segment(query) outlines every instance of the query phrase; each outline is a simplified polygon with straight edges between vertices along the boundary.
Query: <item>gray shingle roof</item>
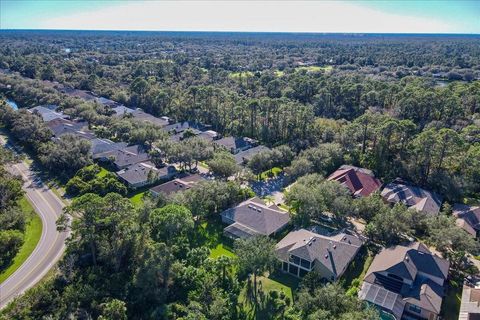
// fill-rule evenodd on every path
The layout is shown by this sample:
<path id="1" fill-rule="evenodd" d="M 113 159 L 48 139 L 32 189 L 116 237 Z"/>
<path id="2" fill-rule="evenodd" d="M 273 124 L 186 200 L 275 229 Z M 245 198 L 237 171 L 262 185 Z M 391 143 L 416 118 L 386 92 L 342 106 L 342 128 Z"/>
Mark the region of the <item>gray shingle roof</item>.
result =
<path id="1" fill-rule="evenodd" d="M 48 105 L 50 106 L 39 106 L 32 108 L 28 110 L 29 112 L 38 114 L 42 117 L 43 121 L 47 122 L 56 119 L 63 119 L 67 118 L 67 116 L 60 112 L 55 111 L 57 107 L 58 106 L 52 105 Z"/>
<path id="2" fill-rule="evenodd" d="M 381 194 L 385 201 L 391 203 L 395 203 L 399 202 L 404 203 L 407 207 L 432 215 L 438 214 L 440 210 L 442 202 L 442 197 L 436 193 L 425 190 L 419 187 L 406 184 L 398 180 L 396 180 L 386 185 L 382 191 Z"/>
<path id="3" fill-rule="evenodd" d="M 152 183 L 160 179 L 173 175 L 177 170 L 172 166 L 160 168 L 161 169 L 156 168 L 154 164 L 148 161 L 144 162 L 134 164 L 122 170 L 117 172 L 118 176 L 129 184 L 134 185 L 140 183 L 147 182 L 150 176 Z"/>
<path id="4" fill-rule="evenodd" d="M 455 204 L 453 207 L 453 214 L 457 219 L 457 225 L 462 228 L 473 236 L 475 237 L 477 233 L 480 229 L 480 206 L 469 206 L 461 204 Z"/>
<path id="5" fill-rule="evenodd" d="M 161 194 L 168 196 L 175 193 L 184 191 L 189 189 L 195 186 L 199 181 L 203 180 L 203 177 L 198 174 L 193 174 L 164 183 L 154 187 L 149 190 L 155 195 L 162 193 Z"/>
<path id="6" fill-rule="evenodd" d="M 362 245 L 362 241 L 358 237 L 344 233 L 339 233 L 333 236 L 324 236 L 305 229 L 301 229 L 288 233 L 276 246 L 276 253 L 279 258 L 284 261 L 288 261 L 291 254 L 308 261 L 322 264 L 329 270 L 338 277 L 342 275 L 350 263 L 354 258 Z"/>
<path id="7" fill-rule="evenodd" d="M 101 154 L 105 152 L 119 150 L 127 147 L 127 143 L 123 142 L 120 142 L 116 143 L 110 140 L 106 139 L 105 139 L 96 138 L 91 140 L 91 150 L 93 158 L 94 159 L 96 159 L 98 154 Z"/>
<path id="8" fill-rule="evenodd" d="M 365 276 L 364 281 L 371 284 L 382 287 L 389 292 L 393 292 L 400 295 L 404 302 L 408 302 L 438 314 L 440 310 L 444 293 L 443 285 L 447 278 L 449 267 L 449 262 L 431 253 L 426 246 L 416 241 L 408 246 L 396 246 L 384 249 L 375 257 Z M 412 285 L 402 282 L 389 287 L 390 277 L 386 277 L 384 273 L 412 281 Z M 360 293 L 360 297 L 368 293 Z"/>
<path id="9" fill-rule="evenodd" d="M 288 213 L 280 210 L 271 208 L 265 205 L 263 201 L 255 197 L 241 203 L 236 207 L 228 209 L 221 214 L 223 216 L 248 228 L 262 235 L 270 235 L 276 232 L 285 226 L 290 221 L 290 217 Z"/>
<path id="10" fill-rule="evenodd" d="M 146 122 L 155 125 L 159 127 L 164 127 L 168 125 L 168 120 L 156 117 L 150 114 L 146 113 L 140 109 L 137 109 L 132 112 L 131 113 L 134 119 L 135 119 L 142 122 Z"/>

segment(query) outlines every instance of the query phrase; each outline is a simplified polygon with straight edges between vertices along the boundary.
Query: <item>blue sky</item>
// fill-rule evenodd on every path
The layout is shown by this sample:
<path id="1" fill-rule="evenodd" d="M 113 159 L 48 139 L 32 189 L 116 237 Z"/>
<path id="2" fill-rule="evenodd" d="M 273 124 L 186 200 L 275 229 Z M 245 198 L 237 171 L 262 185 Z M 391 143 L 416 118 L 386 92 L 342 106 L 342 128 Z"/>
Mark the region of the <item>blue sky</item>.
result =
<path id="1" fill-rule="evenodd" d="M 119 30 L 243 31 L 292 32 L 382 32 L 405 33 L 473 33 L 480 34 L 480 1 L 361 1 L 237 1 L 233 0 L 217 1 L 189 0 L 175 1 L 153 0 L 121 1 L 69 0 L 0 0 L 0 29 L 74 29 Z"/>

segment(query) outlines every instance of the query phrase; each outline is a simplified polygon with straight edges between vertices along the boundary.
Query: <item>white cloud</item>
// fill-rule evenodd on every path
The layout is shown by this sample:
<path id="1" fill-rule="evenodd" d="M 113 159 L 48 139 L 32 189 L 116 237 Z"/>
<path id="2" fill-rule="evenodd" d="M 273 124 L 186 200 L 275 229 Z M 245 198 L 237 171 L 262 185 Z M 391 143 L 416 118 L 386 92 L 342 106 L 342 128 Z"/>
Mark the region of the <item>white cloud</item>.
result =
<path id="1" fill-rule="evenodd" d="M 431 33 L 456 32 L 454 26 L 429 18 L 424 18 L 387 13 L 346 2 L 308 1 L 222 1 L 140 1 L 127 3 L 99 9 L 89 12 L 79 12 L 54 18 L 39 22 L 39 28 L 52 29 L 84 29 L 107 30 L 167 30 L 190 31 L 239 31 L 294 32 L 359 32 L 363 33 L 372 32 L 395 33 Z"/>

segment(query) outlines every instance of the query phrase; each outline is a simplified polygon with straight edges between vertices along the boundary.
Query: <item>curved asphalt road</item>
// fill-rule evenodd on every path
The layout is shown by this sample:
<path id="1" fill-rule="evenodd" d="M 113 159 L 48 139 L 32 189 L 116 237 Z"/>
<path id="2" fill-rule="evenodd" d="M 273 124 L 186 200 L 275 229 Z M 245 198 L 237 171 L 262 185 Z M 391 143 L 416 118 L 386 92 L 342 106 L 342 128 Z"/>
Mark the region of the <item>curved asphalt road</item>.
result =
<path id="1" fill-rule="evenodd" d="M 36 247 L 32 253 L 27 259 L 10 277 L 0 284 L 0 309 L 6 306 L 11 300 L 36 284 L 55 264 L 61 257 L 65 249 L 65 241 L 68 235 L 68 232 L 58 232 L 56 228 L 56 220 L 61 215 L 64 204 L 47 186 L 43 185 L 40 181 L 24 162 L 21 162 L 11 166 L 12 171 L 21 175 L 25 182 L 24 187 L 26 195 L 36 212 L 40 217 L 43 225 L 41 237 Z"/>

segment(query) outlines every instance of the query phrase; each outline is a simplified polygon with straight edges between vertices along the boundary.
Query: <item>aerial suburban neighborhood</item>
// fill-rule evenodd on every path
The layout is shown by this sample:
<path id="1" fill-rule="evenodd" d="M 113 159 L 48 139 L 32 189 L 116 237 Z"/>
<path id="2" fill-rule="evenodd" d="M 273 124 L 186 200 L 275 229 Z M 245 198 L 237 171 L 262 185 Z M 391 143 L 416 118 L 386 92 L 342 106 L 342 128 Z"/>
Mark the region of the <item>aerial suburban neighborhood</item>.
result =
<path id="1" fill-rule="evenodd" d="M 342 1 L 132 1 L 0 0 L 0 279 L 0 319 L 62 319 L 297 320 L 480 320 L 480 43 L 479 6 L 473 1 L 358 2 Z M 293 12 L 304 12 L 301 18 L 291 16 Z"/>

